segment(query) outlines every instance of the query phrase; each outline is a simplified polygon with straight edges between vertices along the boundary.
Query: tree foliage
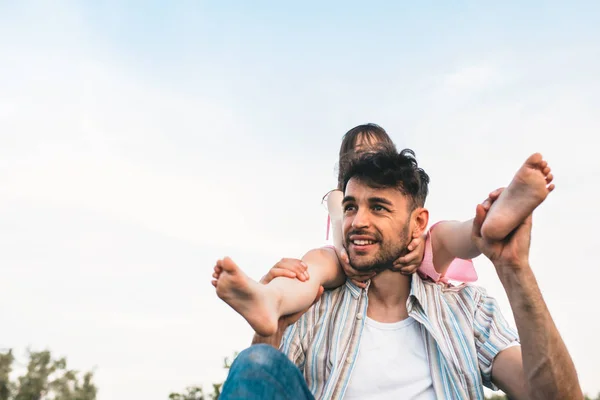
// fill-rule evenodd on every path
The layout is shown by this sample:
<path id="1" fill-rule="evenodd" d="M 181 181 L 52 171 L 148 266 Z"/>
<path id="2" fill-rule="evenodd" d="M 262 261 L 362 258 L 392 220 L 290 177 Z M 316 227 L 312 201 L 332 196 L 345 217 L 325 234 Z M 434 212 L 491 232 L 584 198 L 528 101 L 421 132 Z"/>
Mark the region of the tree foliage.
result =
<path id="1" fill-rule="evenodd" d="M 180 393 L 171 393 L 168 398 L 170 400 L 218 400 L 223 382 L 219 383 L 212 383 L 212 393 L 207 396 L 204 395 L 203 388 L 199 386 L 190 386 L 186 388 L 184 392 Z M 237 357 L 238 353 L 236 352 L 231 358 L 227 357 L 224 359 L 223 366 L 224 370 L 229 370 L 234 359 Z"/>
<path id="2" fill-rule="evenodd" d="M 96 400 L 98 390 L 93 381 L 93 372 L 86 372 L 81 374 L 77 371 L 68 368 L 66 358 L 54 359 L 49 351 L 34 352 L 29 350 L 27 365 L 19 365 L 11 350 L 6 351 L 0 351 L 0 400 Z M 188 386 L 182 393 L 170 393 L 168 400 L 219 400 L 222 383 L 213 383 L 212 388 L 212 393 L 205 395 L 204 390 L 200 385 Z M 237 355 L 237 352 L 232 358 L 225 357 L 223 366 L 224 370 L 229 370 L 233 361 Z M 503 394 L 494 394 L 490 397 L 486 397 L 487 400 L 506 400 L 510 398 Z M 600 400 L 600 392 L 595 397 L 585 396 L 583 400 Z M 14 378 L 14 373 L 17 368 L 23 369 L 22 373 Z"/>
<path id="3" fill-rule="evenodd" d="M 0 400 L 96 400 L 97 389 L 93 381 L 93 372 L 86 372 L 80 377 L 80 373 L 74 370 L 68 369 L 66 358 L 54 359 L 49 351 L 28 352 L 28 362 L 22 374 L 11 380 L 11 376 L 17 363 L 11 349 L 0 353 Z"/>

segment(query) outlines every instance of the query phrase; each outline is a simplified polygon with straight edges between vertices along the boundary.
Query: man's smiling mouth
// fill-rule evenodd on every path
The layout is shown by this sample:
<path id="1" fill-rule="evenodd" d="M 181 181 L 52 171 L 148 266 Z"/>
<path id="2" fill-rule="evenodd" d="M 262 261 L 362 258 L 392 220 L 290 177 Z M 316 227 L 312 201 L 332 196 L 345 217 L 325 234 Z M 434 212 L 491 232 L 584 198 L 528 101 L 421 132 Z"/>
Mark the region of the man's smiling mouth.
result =
<path id="1" fill-rule="evenodd" d="M 351 243 L 355 245 L 360 246 L 370 245 L 376 243 L 374 240 L 366 240 L 358 239 L 356 240 L 351 240 Z"/>

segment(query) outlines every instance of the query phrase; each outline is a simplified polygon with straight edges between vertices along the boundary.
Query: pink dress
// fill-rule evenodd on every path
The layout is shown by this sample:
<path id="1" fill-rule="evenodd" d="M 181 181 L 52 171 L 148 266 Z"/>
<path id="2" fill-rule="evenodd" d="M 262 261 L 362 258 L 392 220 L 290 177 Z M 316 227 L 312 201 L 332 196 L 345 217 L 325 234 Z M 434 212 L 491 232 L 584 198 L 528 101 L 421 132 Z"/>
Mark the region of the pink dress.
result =
<path id="1" fill-rule="evenodd" d="M 449 283 L 449 280 L 457 281 L 466 283 L 471 282 L 475 282 L 478 278 L 476 271 L 473 264 L 472 260 L 468 260 L 456 258 L 452 261 L 445 274 L 442 276 L 435 270 L 433 262 L 433 253 L 431 241 L 434 228 L 439 222 L 431 227 L 427 234 L 424 255 L 422 262 L 417 271 L 423 278 L 429 278 L 435 282 Z"/>

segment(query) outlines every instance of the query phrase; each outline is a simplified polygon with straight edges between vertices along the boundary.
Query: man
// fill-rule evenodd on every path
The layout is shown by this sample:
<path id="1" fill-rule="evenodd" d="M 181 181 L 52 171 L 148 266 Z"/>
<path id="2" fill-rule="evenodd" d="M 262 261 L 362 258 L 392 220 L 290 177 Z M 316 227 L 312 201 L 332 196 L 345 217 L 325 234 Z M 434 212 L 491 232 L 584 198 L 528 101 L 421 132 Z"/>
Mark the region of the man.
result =
<path id="1" fill-rule="evenodd" d="M 406 276 L 391 269 L 393 261 L 405 253 L 411 237 L 424 231 L 428 223 L 428 213 L 424 206 L 428 180 L 409 150 L 398 153 L 392 148 L 381 152 L 366 154 L 344 166 L 343 234 L 351 265 L 358 271 L 377 273 L 362 291 L 349 280 L 341 287 L 323 294 L 319 301 L 294 323 L 294 317 L 281 320 L 279 332 L 272 337 L 255 338 L 255 342 L 276 346 L 255 345 L 238 356 L 223 388 L 222 399 L 239 398 L 334 398 L 483 399 L 483 386 L 502 389 L 514 399 L 570 399 L 583 398 L 577 376 L 571 359 L 546 307 L 528 262 L 531 216 L 502 242 L 484 241 L 480 233 L 485 214 L 485 208 L 479 204 L 473 228 L 473 239 L 482 253 L 492 261 L 508 296 L 521 338 L 508 326 L 495 301 L 480 288 L 468 285 L 449 287 L 424 281 L 416 274 Z M 330 262 L 338 262 L 333 249 Z"/>

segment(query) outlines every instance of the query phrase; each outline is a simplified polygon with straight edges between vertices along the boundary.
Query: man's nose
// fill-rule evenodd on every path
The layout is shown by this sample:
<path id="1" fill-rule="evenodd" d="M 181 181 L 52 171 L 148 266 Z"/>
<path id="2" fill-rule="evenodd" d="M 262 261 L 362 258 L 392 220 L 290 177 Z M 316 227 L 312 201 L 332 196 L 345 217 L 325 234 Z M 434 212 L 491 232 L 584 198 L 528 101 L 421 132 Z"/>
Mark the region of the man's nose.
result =
<path id="1" fill-rule="evenodd" d="M 355 229 L 365 228 L 369 226 L 370 222 L 368 212 L 364 210 L 359 209 L 356 213 L 354 218 L 352 222 L 352 227 Z"/>

